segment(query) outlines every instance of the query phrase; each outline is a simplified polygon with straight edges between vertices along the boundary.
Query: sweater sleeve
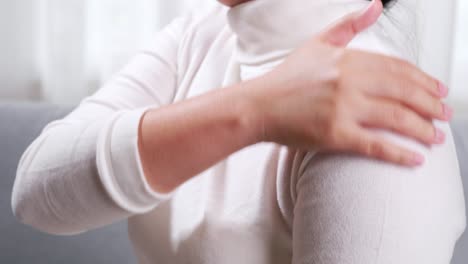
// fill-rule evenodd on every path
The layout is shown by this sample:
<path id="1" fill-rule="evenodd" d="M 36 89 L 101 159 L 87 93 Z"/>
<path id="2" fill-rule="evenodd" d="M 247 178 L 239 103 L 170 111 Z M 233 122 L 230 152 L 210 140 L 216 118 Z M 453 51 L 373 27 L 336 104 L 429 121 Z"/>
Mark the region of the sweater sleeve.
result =
<path id="1" fill-rule="evenodd" d="M 354 155 L 332 153 L 306 154 L 298 173 L 299 177 L 293 185 L 296 192 L 294 196 L 293 243 L 293 264 L 358 263 L 364 264 L 377 263 L 449 263 L 456 243 L 466 227 L 465 208 L 463 190 L 453 141 L 448 124 L 439 124 L 448 137 L 446 144 L 429 147 L 424 146 L 412 140 L 388 133 L 382 133 L 385 138 L 395 143 L 415 150 L 425 155 L 427 163 L 417 168 L 407 168 Z"/>
<path id="2" fill-rule="evenodd" d="M 98 91 L 85 99 L 65 118 L 49 123 L 23 154 L 19 163 L 12 195 L 12 208 L 17 218 L 24 223 L 42 231 L 54 234 L 75 234 L 106 225 L 133 215 L 150 211 L 169 196 L 157 193 L 150 188 L 143 173 L 138 152 L 138 129 L 141 117 L 148 109 L 163 106 L 172 102 L 177 91 L 177 55 L 180 41 L 191 18 L 187 17 L 177 19 L 156 35 L 150 47 L 139 52 L 128 64 Z"/>

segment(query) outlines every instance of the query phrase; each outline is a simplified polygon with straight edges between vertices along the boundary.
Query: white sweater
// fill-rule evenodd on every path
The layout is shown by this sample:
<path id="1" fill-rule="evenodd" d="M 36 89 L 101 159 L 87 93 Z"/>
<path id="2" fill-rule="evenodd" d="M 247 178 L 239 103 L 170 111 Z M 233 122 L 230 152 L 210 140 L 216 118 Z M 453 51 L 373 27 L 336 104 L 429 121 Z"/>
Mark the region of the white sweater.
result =
<path id="1" fill-rule="evenodd" d="M 352 155 L 302 152 L 272 143 L 261 143 L 242 149 L 197 176 L 170 194 L 162 195 L 152 190 L 145 179 L 137 149 L 137 130 L 142 114 L 148 109 L 166 105 L 261 74 L 279 63 L 290 50 L 337 18 L 367 3 L 359 0 L 335 0 L 335 5 L 326 0 L 307 1 L 299 8 L 292 3 L 302 0 L 257 0 L 229 10 L 219 5 L 205 12 L 193 14 L 177 19 L 157 35 L 148 48 L 136 55 L 127 66 L 95 94 L 87 98 L 69 115 L 48 125 L 21 157 L 13 192 L 12 204 L 15 215 L 23 222 L 45 232 L 64 235 L 80 233 L 128 218 L 129 235 L 140 263 L 253 263 L 257 264 L 302 263 L 334 264 L 403 263 L 448 264 L 456 241 L 465 227 L 464 199 L 451 133 L 447 124 L 438 124 L 449 136 L 446 144 L 429 148 L 411 140 L 379 131 L 389 139 L 424 153 L 428 162 L 418 169 L 409 169 Z M 380 29 L 378 25 L 353 42 L 352 46 L 394 54 L 399 54 L 379 33 Z"/>

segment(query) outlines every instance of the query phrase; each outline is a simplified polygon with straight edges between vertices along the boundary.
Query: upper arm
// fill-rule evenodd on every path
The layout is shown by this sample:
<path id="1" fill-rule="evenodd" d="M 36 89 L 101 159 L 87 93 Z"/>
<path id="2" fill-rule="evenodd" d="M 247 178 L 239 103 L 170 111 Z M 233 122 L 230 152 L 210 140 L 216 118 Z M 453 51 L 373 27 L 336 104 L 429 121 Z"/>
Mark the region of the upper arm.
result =
<path id="1" fill-rule="evenodd" d="M 305 156 L 298 179 L 295 185 L 296 195 L 294 205 L 293 234 L 293 246 L 294 264 L 311 263 L 325 263 L 329 264 L 348 263 L 449 263 L 453 248 L 465 225 L 464 198 L 455 154 L 448 127 L 442 126 L 450 139 L 446 144 L 429 148 L 422 146 L 415 142 L 394 135 L 386 134 L 387 138 L 395 142 L 421 151 L 426 157 L 427 161 L 422 167 L 414 169 L 402 167 L 354 155 L 331 153 L 323 153 Z"/>

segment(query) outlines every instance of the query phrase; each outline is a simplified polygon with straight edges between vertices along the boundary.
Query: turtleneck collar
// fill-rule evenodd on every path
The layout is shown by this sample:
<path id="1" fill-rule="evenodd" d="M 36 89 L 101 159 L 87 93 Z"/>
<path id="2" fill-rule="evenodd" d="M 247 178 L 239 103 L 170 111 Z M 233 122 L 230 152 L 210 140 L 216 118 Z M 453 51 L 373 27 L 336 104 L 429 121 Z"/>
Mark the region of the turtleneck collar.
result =
<path id="1" fill-rule="evenodd" d="M 362 0 L 254 0 L 231 8 L 228 12 L 228 22 L 237 39 L 234 58 L 240 65 L 240 76 L 242 80 L 248 79 L 269 71 L 278 64 L 295 48 L 308 39 L 314 36 L 336 20 L 352 12 L 366 7 L 370 2 Z M 366 40 L 366 45 L 375 45 L 375 38 Z M 388 47 L 374 50 L 388 53 Z M 357 39 L 353 45 L 360 47 Z"/>

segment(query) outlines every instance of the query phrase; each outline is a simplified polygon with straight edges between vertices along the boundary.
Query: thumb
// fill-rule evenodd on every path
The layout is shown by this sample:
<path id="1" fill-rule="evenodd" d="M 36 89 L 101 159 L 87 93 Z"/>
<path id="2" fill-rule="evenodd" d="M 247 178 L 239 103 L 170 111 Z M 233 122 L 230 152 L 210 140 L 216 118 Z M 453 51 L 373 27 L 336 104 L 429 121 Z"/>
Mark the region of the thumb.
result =
<path id="1" fill-rule="evenodd" d="M 357 34 L 363 31 L 375 23 L 383 12 L 383 5 L 381 0 L 373 0 L 365 10 L 355 12 L 348 15 L 341 19 L 323 32 L 319 35 L 319 39 L 332 45 L 344 47 L 344 46 L 348 45 Z"/>

